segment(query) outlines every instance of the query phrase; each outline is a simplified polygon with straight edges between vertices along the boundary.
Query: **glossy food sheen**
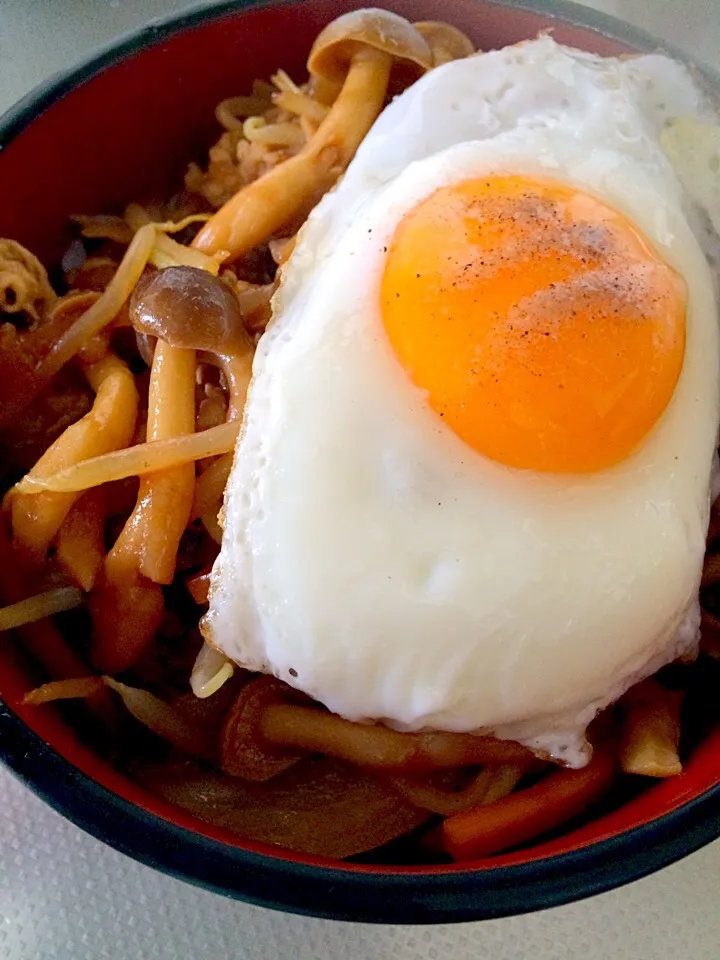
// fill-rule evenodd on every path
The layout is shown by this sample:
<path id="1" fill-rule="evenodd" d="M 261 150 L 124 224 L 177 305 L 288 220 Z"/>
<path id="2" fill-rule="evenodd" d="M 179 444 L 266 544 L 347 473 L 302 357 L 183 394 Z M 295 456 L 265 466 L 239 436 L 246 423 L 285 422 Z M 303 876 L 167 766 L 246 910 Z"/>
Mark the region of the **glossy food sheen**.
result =
<path id="1" fill-rule="evenodd" d="M 394 349 L 415 385 L 427 392 L 430 405 L 459 436 L 478 453 L 509 466 L 555 473 L 588 472 L 613 465 L 629 455 L 662 415 L 673 393 L 682 366 L 685 340 L 686 289 L 683 279 L 659 258 L 632 223 L 594 197 L 551 181 L 494 175 L 442 187 L 402 218 L 389 249 L 381 290 L 383 321 Z"/>
<path id="2" fill-rule="evenodd" d="M 701 96 L 680 64 L 656 55 L 625 62 L 593 58 L 544 38 L 445 66 L 431 73 L 388 107 L 366 139 L 338 189 L 319 205 L 302 231 L 274 302 L 275 322 L 258 347 L 244 429 L 226 496 L 224 544 L 213 577 L 207 633 L 231 658 L 251 668 L 274 673 L 349 719 L 385 721 L 399 729 L 495 731 L 582 766 L 585 726 L 599 708 L 697 642 L 697 602 L 718 418 L 718 332 L 714 289 L 703 249 L 686 216 L 687 200 L 657 140 L 667 115 L 707 112 Z M 406 284 L 393 262 L 407 225 L 438 197 L 451 197 L 490 177 L 543 186 L 550 198 L 579 198 L 590 218 L 612 220 L 614 252 L 642 275 L 640 286 L 626 283 L 618 299 L 623 315 L 617 359 L 606 350 L 599 378 L 572 371 L 575 398 L 561 411 L 560 438 L 588 429 L 580 400 L 603 401 L 596 388 L 604 376 L 635 399 L 620 409 L 621 441 L 585 437 L 586 472 L 569 473 L 561 451 L 514 470 L 511 456 L 463 434 L 457 423 L 445 423 L 432 378 L 452 390 L 454 373 L 427 343 L 415 358 L 404 354 L 384 284 Z M 531 264 L 537 300 L 559 276 Z M 580 344 L 595 322 L 587 316 L 570 334 Z M 552 375 L 543 336 L 531 348 Z M 532 324 L 554 335 L 536 304 Z M 607 288 L 598 302 L 610 330 Z M 532 404 L 517 390 L 519 409 L 532 414 Z M 635 387 L 631 382 L 633 362 L 643 367 Z M 428 235 L 426 259 L 439 256 Z M 480 364 L 488 354 L 476 343 Z"/>

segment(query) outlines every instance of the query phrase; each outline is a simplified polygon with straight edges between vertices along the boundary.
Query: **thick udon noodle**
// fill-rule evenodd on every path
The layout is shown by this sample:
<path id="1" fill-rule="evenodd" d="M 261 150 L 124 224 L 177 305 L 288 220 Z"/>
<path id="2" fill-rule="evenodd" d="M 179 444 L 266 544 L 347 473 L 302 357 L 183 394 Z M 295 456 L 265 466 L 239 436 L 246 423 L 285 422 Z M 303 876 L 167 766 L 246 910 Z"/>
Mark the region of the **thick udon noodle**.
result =
<path id="1" fill-rule="evenodd" d="M 425 824 L 419 842 L 462 860 L 520 844 L 577 815 L 609 790 L 619 769 L 660 778 L 678 773 L 681 691 L 648 680 L 625 697 L 617 721 L 608 714 L 593 728 L 594 759 L 585 771 L 561 771 L 516 744 L 471 735 L 398 733 L 381 726 L 357 725 L 336 717 L 273 678 L 248 676 L 201 642 L 197 628 L 221 531 L 217 519 L 239 429 L 254 344 L 271 315 L 270 299 L 302 218 L 341 174 L 386 100 L 397 59 L 403 83 L 427 68 L 473 51 L 466 37 L 445 24 L 404 25 L 395 55 L 377 44 L 378 26 L 357 15 L 341 19 L 325 31 L 329 42 L 310 56 L 311 79 L 299 87 L 281 69 L 270 82 L 256 81 L 250 95 L 227 98 L 215 110 L 224 132 L 210 152 L 206 169 L 190 164 L 184 190 L 165 204 L 131 204 L 122 216 L 86 215 L 75 218 L 84 247 L 66 269 L 67 292 L 57 295 L 37 258 L 13 241 L 0 241 L 0 309 L 7 320 L 0 338 L 0 365 L 23 367 L 1 405 L 8 478 L 24 474 L 6 494 L 0 544 L 4 609 L 0 609 L 0 630 L 13 630 L 50 679 L 25 697 L 30 705 L 81 697 L 99 726 L 114 726 L 112 692 L 131 716 L 176 752 L 144 767 L 147 785 L 204 818 L 250 835 L 334 856 L 363 851 Z M 168 267 L 204 270 L 234 296 L 246 333 L 231 345 L 134 331 L 128 304 L 138 284 Z M 306 791 L 315 782 L 326 804 L 329 772 L 310 759 L 318 755 L 360 768 L 352 783 L 332 769 L 357 844 L 319 841 L 312 829 L 286 836 L 270 821 L 284 789 Z M 720 579 L 720 556 L 710 553 L 704 579 L 703 650 L 717 658 L 720 651 L 720 620 L 714 614 L 713 587 Z M 90 646 L 62 634 L 49 618 L 86 604 L 93 626 Z M 367 812 L 377 814 L 367 789 L 384 810 L 380 831 L 353 822 L 360 789 Z M 259 802 L 270 812 L 262 830 L 236 813 Z M 708 542 L 714 546 L 720 523 L 714 513 Z M 194 765 L 177 777 L 177 756 Z M 254 794 L 246 784 L 267 784 L 266 793 Z"/>

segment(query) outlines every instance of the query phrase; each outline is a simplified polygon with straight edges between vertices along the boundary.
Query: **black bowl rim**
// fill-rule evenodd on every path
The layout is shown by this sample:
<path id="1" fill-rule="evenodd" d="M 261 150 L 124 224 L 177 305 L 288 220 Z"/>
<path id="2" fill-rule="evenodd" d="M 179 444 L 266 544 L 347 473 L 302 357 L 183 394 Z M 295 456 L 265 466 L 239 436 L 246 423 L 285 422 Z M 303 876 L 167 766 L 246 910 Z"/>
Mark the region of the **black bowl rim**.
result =
<path id="1" fill-rule="evenodd" d="M 260 854 L 208 838 L 151 813 L 111 792 L 59 755 L 0 700 L 0 759 L 38 796 L 66 818 L 96 838 L 144 864 L 214 892 L 278 910 L 323 918 L 378 923 L 447 923 L 504 917 L 559 906 L 621 886 L 678 860 L 720 836 L 720 783 L 656 820 L 573 851 L 525 863 L 486 868 L 421 873 L 383 868 L 381 872 L 324 866 Z M 0 117 L 0 150 L 33 121 L 68 92 L 127 57 L 176 34 L 252 8 L 296 3 L 304 0 L 223 0 L 159 18 L 109 43 L 88 58 L 40 84 Z M 615 18 L 564 0 L 485 0 L 497 6 L 527 10 L 616 39 L 642 51 L 662 50 L 693 67 L 713 87 L 720 91 L 720 76 L 669 44 Z"/>

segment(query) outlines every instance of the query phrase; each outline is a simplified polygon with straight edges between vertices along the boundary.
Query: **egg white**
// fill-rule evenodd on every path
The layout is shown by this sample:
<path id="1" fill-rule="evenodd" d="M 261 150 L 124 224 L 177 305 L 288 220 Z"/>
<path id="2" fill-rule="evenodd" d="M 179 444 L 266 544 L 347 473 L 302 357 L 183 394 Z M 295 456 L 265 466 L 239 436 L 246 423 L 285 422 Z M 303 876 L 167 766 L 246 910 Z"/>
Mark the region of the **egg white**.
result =
<path id="1" fill-rule="evenodd" d="M 687 201 L 657 139 L 670 102 L 701 115 L 702 99 L 681 67 L 661 57 L 607 62 L 565 49 L 547 38 L 448 65 L 432 73 L 388 107 L 362 146 L 341 185 L 319 205 L 303 229 L 275 300 L 273 325 L 259 344 L 244 425 L 226 495 L 222 551 L 215 567 L 205 634 L 230 657 L 251 669 L 272 672 L 351 720 L 380 720 L 402 729 L 473 730 L 511 737 L 578 765 L 583 762 L 583 732 L 592 716 L 631 684 L 696 644 L 697 596 L 708 516 L 710 476 L 718 422 L 718 334 L 716 300 L 710 269 L 687 219 Z M 385 251 L 404 212 L 442 185 L 497 172 L 553 178 L 602 198 L 632 220 L 688 284 L 687 346 L 680 380 L 666 413 L 632 456 L 615 468 L 586 476 L 554 476 L 510 469 L 474 453 L 439 420 L 397 362 L 382 327 L 378 295 Z"/>

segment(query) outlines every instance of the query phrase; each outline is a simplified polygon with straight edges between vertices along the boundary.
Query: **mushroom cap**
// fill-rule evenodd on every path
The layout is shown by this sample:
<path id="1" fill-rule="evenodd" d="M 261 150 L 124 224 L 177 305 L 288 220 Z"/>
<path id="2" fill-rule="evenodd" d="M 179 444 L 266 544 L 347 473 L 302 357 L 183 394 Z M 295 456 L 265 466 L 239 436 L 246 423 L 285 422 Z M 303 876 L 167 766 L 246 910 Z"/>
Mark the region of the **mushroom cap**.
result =
<path id="1" fill-rule="evenodd" d="M 351 12 L 339 17 L 326 26 L 316 39 L 310 52 L 307 63 L 308 70 L 311 75 L 335 83 L 342 82 L 347 72 L 348 65 L 354 54 L 364 47 L 369 47 L 386 53 L 394 59 L 415 65 L 419 74 L 433 68 L 432 51 L 423 37 L 410 22 L 395 14 L 382 9 L 370 8 Z"/>
<path id="2" fill-rule="evenodd" d="M 159 337 L 175 347 L 203 350 L 217 354 L 244 352 L 250 340 L 244 328 L 242 313 L 237 298 L 222 280 L 199 268 L 187 266 L 171 266 L 143 277 L 132 293 L 129 310 L 131 321 L 137 332 L 153 337 Z"/>
<path id="3" fill-rule="evenodd" d="M 433 66 L 438 66 L 453 60 L 466 58 L 476 52 L 474 45 L 470 39 L 459 29 L 447 23 L 440 21 L 423 21 L 412 24 L 426 41 L 433 55 Z"/>
<path id="4" fill-rule="evenodd" d="M 221 735 L 220 747 L 222 768 L 227 774 L 260 783 L 282 773 L 307 755 L 286 750 L 266 742 L 260 731 L 262 717 L 268 706 L 278 703 L 304 701 L 304 696 L 272 676 L 261 676 L 244 686 L 238 695 L 226 718 Z"/>

